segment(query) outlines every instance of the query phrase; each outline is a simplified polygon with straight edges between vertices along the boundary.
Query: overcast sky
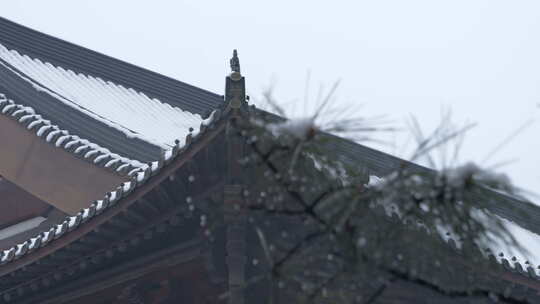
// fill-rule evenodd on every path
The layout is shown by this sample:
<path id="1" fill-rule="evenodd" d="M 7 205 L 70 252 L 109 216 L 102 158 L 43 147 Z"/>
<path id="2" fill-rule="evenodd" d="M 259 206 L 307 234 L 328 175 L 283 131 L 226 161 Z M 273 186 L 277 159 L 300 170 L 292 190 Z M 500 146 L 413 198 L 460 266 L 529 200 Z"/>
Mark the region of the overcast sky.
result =
<path id="1" fill-rule="evenodd" d="M 250 95 L 257 96 L 273 82 L 276 97 L 282 101 L 303 100 L 307 70 L 311 72 L 313 96 L 320 83 L 327 86 L 341 78 L 336 105 L 360 109 L 357 115 L 368 117 L 384 114 L 396 127 L 403 127 L 406 118 L 413 114 L 428 132 L 440 121 L 441 108 L 451 109 L 455 123 L 477 122 L 477 126 L 467 134 L 460 156 L 461 161 L 471 160 L 487 166 L 506 161 L 516 160 L 502 168 L 519 185 L 534 192 L 540 192 L 540 55 L 540 1 L 453 0 L 449 1 L 428 0 L 360 1 L 232 1 L 126 1 L 83 0 L 27 1 L 2 1 L 0 16 L 30 27 L 223 95 L 224 81 L 232 48 L 237 48 Z M 380 135 L 385 140 L 395 140 L 396 147 L 384 146 L 384 150 L 406 156 L 403 146 L 409 137 L 405 131 L 390 135 Z M 522 125 L 531 120 L 535 121 L 485 163 L 484 160 L 494 148 Z"/>

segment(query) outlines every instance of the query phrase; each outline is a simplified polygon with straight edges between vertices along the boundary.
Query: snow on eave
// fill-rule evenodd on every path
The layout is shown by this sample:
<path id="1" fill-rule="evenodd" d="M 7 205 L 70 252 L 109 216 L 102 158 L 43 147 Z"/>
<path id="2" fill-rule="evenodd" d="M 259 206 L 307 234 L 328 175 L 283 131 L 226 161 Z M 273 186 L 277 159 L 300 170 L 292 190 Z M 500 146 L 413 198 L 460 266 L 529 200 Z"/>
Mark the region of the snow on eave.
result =
<path id="1" fill-rule="evenodd" d="M 476 244 L 474 250 L 495 267 L 498 267 L 510 272 L 519 274 L 534 280 L 540 280 L 540 259 L 539 252 L 531 252 L 532 248 L 540 246 L 540 236 L 534 233 L 524 229 L 513 223 L 505 222 L 506 227 L 510 230 L 517 241 L 528 253 L 522 253 L 515 249 L 509 248 L 503 244 L 499 244 L 495 242 L 489 245 L 489 247 L 482 251 Z M 458 253 L 463 250 L 468 250 L 461 247 L 460 241 L 453 238 L 448 234 L 437 233 L 438 237 L 441 241 L 449 246 Z M 515 228 L 523 230 L 525 234 L 516 234 Z M 532 239 L 536 240 L 534 244 L 522 242 L 525 240 L 530 240 Z"/>
<path id="2" fill-rule="evenodd" d="M 21 258 L 25 255 L 39 249 L 71 232 L 90 220 L 95 217 L 107 211 L 118 203 L 121 199 L 130 195 L 133 191 L 147 182 L 149 178 L 157 174 L 168 164 L 181 155 L 193 143 L 202 138 L 204 134 L 218 122 L 222 116 L 220 110 L 215 110 L 208 119 L 202 122 L 199 129 L 195 135 L 188 134 L 182 142 L 178 141 L 176 145 L 171 149 L 169 158 L 154 162 L 145 167 L 144 171 L 139 171 L 131 180 L 123 183 L 114 190 L 105 194 L 103 199 L 97 200 L 91 203 L 90 206 L 81 210 L 74 216 L 68 216 L 60 223 L 20 244 L 14 246 L 5 250 L 0 251 L 0 266 L 11 262 Z M 0 114 L 5 107 L 10 107 L 7 113 L 13 113 L 14 104 L 0 94 Z"/>
<path id="3" fill-rule="evenodd" d="M 518 249 L 510 248 L 501 242 L 493 242 L 490 247 L 491 252 L 497 253 L 496 259 L 508 269 L 520 272 L 526 271 L 532 275 L 535 274 L 536 279 L 540 279 L 540 235 L 528 230 L 509 220 L 500 217 L 505 227 L 511 234 L 524 251 L 523 253 Z M 505 260 L 511 257 L 511 261 Z M 511 266 L 513 262 L 513 267 Z"/>
<path id="4" fill-rule="evenodd" d="M 483 210 L 487 216 L 496 216 L 501 219 L 506 229 L 512 234 L 516 241 L 526 252 L 519 252 L 519 249 L 510 248 L 500 241 L 491 242 L 487 250 L 476 249 L 484 258 L 509 271 L 517 273 L 536 280 L 540 280 L 540 235 L 521 227 L 516 223 L 494 214 L 486 210 Z M 409 224 L 407 225 L 414 225 L 419 230 L 425 231 L 449 246 L 457 252 L 464 250 L 460 241 L 453 238 L 452 235 L 442 228 L 435 233 L 428 232 L 425 226 L 418 224 Z M 381 204 L 376 206 L 382 208 L 382 212 L 390 218 L 401 220 L 401 216 L 400 211 L 397 205 L 392 204 L 393 208 Z M 381 177 L 371 174 L 367 187 L 383 187 L 388 181 L 388 177 Z"/>
<path id="5" fill-rule="evenodd" d="M 126 158 L 114 153 L 109 150 L 87 140 L 71 134 L 66 130 L 61 129 L 35 112 L 33 108 L 21 105 L 7 98 L 4 94 L 0 93 L 0 115 L 5 115 L 15 120 L 27 129 L 33 132 L 47 142 L 65 150 L 95 165 L 106 168 L 125 175 L 133 175 L 138 171 L 146 169 L 147 165 L 139 161 Z"/>

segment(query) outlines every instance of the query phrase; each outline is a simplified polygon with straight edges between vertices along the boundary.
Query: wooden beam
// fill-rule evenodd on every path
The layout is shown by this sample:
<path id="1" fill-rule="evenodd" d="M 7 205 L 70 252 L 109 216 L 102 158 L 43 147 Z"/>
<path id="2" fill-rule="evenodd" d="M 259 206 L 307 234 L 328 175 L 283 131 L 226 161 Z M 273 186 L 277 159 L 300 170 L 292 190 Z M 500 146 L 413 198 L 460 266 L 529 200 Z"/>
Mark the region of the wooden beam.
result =
<path id="1" fill-rule="evenodd" d="M 2 144 L 2 156 L 0 160 L 0 171 L 4 177 L 41 200 L 69 214 L 73 215 L 93 201 L 100 198 L 106 192 L 113 190 L 117 185 L 129 179 L 105 168 L 97 166 L 65 150 L 47 142 L 7 115 L 0 115 L 0 142 L 10 144 Z"/>
<path id="2" fill-rule="evenodd" d="M 65 285 L 60 288 L 47 292 L 43 292 L 33 297 L 19 303 L 22 304 L 32 304 L 36 303 L 45 304 L 61 304 L 76 300 L 81 297 L 93 294 L 102 290 L 143 276 L 157 270 L 174 266 L 179 264 L 188 262 L 200 257 L 201 251 L 201 239 L 194 239 L 190 241 L 155 253 L 139 259 L 124 264 L 115 268 L 102 271 L 95 274 Z"/>
<path id="3" fill-rule="evenodd" d="M 89 259 L 94 264 L 100 264 L 109 251 L 118 251 L 122 252 L 119 246 L 120 243 L 126 244 L 128 242 L 133 238 L 141 235 L 145 238 L 147 233 L 150 233 L 150 239 L 153 233 L 151 229 L 153 228 L 158 232 L 164 232 L 166 228 L 165 222 L 176 216 L 176 214 L 185 207 L 179 205 L 167 213 L 163 213 L 158 217 L 149 222 L 148 225 L 140 227 L 131 231 L 126 235 L 107 245 L 107 247 L 102 248 L 98 251 L 91 252 L 86 255 L 80 256 L 77 259 L 61 265 L 56 264 L 52 273 L 43 274 L 46 276 L 51 276 L 62 275 L 68 271 L 73 271 L 78 268 L 78 262 Z M 208 194 L 217 191 L 223 187 L 221 183 L 210 188 L 205 192 L 193 198 L 195 202 L 206 198 Z M 31 283 L 27 279 L 20 285 L 23 285 Z M 15 285 L 8 290 L 15 290 L 19 285 Z M 33 279 L 39 281 L 39 277 Z M 123 250 L 127 249 L 125 246 Z"/>
<path id="4" fill-rule="evenodd" d="M 122 216 L 132 223 L 132 224 L 136 225 L 140 225 L 145 223 L 149 220 L 134 208 L 130 208 L 129 213 L 126 209 L 126 211 L 122 213 Z"/>
<path id="5" fill-rule="evenodd" d="M 153 201 L 148 200 L 148 198 L 147 197 L 143 197 L 138 200 L 139 203 L 137 207 L 141 207 L 154 216 L 157 215 L 161 214 L 161 211 L 154 205 Z"/>
<path id="6" fill-rule="evenodd" d="M 152 190 L 152 192 L 156 198 L 156 202 L 163 206 L 165 210 L 170 208 L 174 205 L 174 201 L 167 191 L 164 190 L 163 184 L 161 184 Z"/>
<path id="7" fill-rule="evenodd" d="M 134 228 L 133 224 L 128 221 L 123 217 L 120 215 L 113 218 L 107 223 L 103 226 L 107 227 L 105 229 L 109 230 L 118 231 L 121 233 L 128 231 Z"/>
<path id="8" fill-rule="evenodd" d="M 88 238 L 95 237 L 98 239 L 100 239 L 104 238 L 105 241 L 114 240 L 118 239 L 122 234 L 118 231 L 115 229 L 110 228 L 112 227 L 105 227 L 105 225 L 98 227 L 94 230 L 96 236 L 92 235 L 94 234 L 88 236 Z"/>

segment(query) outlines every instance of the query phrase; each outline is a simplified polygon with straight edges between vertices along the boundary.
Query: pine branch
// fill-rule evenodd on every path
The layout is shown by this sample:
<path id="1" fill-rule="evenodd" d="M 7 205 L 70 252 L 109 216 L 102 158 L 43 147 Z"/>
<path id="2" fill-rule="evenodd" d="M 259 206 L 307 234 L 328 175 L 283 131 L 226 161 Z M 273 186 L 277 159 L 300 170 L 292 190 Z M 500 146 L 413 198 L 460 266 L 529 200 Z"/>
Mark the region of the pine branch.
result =
<path id="1" fill-rule="evenodd" d="M 299 209 L 285 208 L 270 209 L 263 205 L 247 206 L 250 211 L 261 211 L 268 215 L 279 215 L 305 217 L 317 223 L 317 230 L 306 235 L 287 250 L 278 261 L 273 262 L 268 244 L 261 230 L 257 230 L 271 268 L 271 277 L 280 277 L 286 273 L 285 267 L 290 266 L 288 262 L 301 255 L 302 250 L 314 244 L 325 236 L 339 238 L 345 243 L 344 248 L 352 244 L 354 249 L 358 226 L 350 222 L 357 213 L 350 209 L 341 209 L 330 214 L 330 218 L 335 220 L 329 220 L 321 215 L 318 207 L 332 195 L 354 188 L 355 186 L 329 187 L 311 199 L 300 190 L 295 189 L 297 185 L 287 178 L 278 165 L 274 162 L 277 152 L 286 157 L 293 153 L 294 162 L 299 159 L 299 148 L 275 143 L 267 152 L 262 151 L 256 140 L 245 140 L 257 158 L 256 160 L 266 167 L 274 176 L 273 180 Z M 530 302 L 526 300 L 522 300 L 488 289 L 475 287 L 465 290 L 447 290 L 442 286 L 405 271 L 392 267 L 386 266 L 380 259 L 368 257 L 364 253 L 354 250 L 355 257 L 360 256 L 363 263 L 372 267 L 383 276 L 390 278 L 374 291 L 364 304 L 375 303 L 392 282 L 399 279 L 426 288 L 443 296 L 458 299 L 476 297 L 491 299 L 497 298 L 511 304 L 525 304 Z M 413 203 L 416 209 L 420 208 L 423 202 L 441 202 L 445 204 L 457 200 L 455 197 L 442 197 L 442 193 L 435 193 L 435 197 L 417 198 L 408 191 L 399 199 Z M 336 272 L 336 267 L 326 273 L 322 270 L 325 280 L 307 297 L 312 301 L 318 297 L 323 289 L 335 282 L 350 265 L 345 263 L 345 267 Z M 463 133 L 466 129 L 451 133 L 436 141 L 430 140 L 423 140 L 415 156 L 421 156 L 429 150 Z M 402 168 L 396 171 L 396 179 L 391 181 L 397 189 L 410 190 L 402 181 L 412 176 Z M 467 229 L 474 228 L 466 214 L 456 212 L 453 216 L 458 218 L 459 222 L 467 225 Z M 410 214 L 413 209 L 404 209 L 403 214 L 414 218 L 415 214 Z M 347 261 L 348 253 L 342 255 L 338 252 L 335 256 L 340 256 L 340 261 Z M 344 223 L 345 229 L 336 228 L 337 223 Z M 238 132 L 239 136 L 246 138 L 247 132 Z M 335 261 L 324 264 L 331 266 L 336 266 Z M 441 216 L 443 223 L 447 215 L 443 214 Z M 322 243 L 323 250 L 330 249 Z M 320 276 L 315 276 L 319 283 Z M 378 189 L 381 193 L 386 190 Z M 377 197 L 378 192 L 372 196 Z"/>

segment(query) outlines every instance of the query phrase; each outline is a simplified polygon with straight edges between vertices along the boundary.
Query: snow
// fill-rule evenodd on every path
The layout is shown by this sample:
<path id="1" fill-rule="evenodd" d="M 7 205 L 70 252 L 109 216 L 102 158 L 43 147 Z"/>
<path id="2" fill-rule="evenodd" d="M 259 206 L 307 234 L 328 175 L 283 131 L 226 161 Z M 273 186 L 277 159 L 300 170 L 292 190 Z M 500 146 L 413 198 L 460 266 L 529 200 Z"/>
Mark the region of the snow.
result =
<path id="1" fill-rule="evenodd" d="M 62 145 L 66 140 L 70 139 L 71 136 L 69 135 L 62 135 L 64 136 L 60 136 L 55 143 L 55 146 L 58 147 L 62 146 Z"/>
<path id="2" fill-rule="evenodd" d="M 96 203 L 96 210 L 99 211 L 104 208 L 104 201 L 102 200 L 97 200 Z"/>
<path id="3" fill-rule="evenodd" d="M 27 245 L 26 241 L 25 243 L 19 244 L 15 247 L 17 248 L 15 252 L 15 255 L 18 256 L 22 253 L 24 248 L 26 247 L 24 246 L 28 246 Z"/>
<path id="4" fill-rule="evenodd" d="M 385 179 L 374 175 L 370 175 L 369 178 L 369 180 L 367 186 L 370 188 L 379 188 L 379 189 L 383 187 L 386 181 Z"/>
<path id="5" fill-rule="evenodd" d="M 107 168 L 110 167 L 116 163 L 120 161 L 120 160 L 116 158 L 117 159 L 112 159 L 105 164 L 106 169 Z"/>
<path id="6" fill-rule="evenodd" d="M 98 163 L 105 159 L 109 158 L 109 155 L 105 154 L 103 154 L 99 156 L 94 159 L 94 163 Z"/>
<path id="7" fill-rule="evenodd" d="M 12 104 L 12 105 L 5 106 L 2 111 L 2 113 L 6 114 L 4 113 L 6 113 L 11 109 L 15 107 L 16 106 Z"/>
<path id="8" fill-rule="evenodd" d="M 217 111 L 218 110 L 215 110 L 211 112 L 211 113 L 207 118 L 202 121 L 202 125 L 207 126 L 208 126 L 214 121 Z"/>
<path id="9" fill-rule="evenodd" d="M 159 162 L 157 161 L 155 161 L 151 163 L 151 170 L 152 172 L 156 172 L 159 168 Z"/>
<path id="10" fill-rule="evenodd" d="M 1 262 L 5 262 L 8 258 L 11 254 L 12 255 L 15 250 L 15 248 L 11 248 L 8 250 L 4 250 L 3 252 L 3 256 L 1 260 L 0 260 Z"/>
<path id="11" fill-rule="evenodd" d="M 139 167 L 135 168 L 130 171 L 129 171 L 127 175 L 131 177 L 135 176 L 137 174 L 142 171 L 148 167 L 146 164 L 143 168 Z"/>
<path id="12" fill-rule="evenodd" d="M 24 115 L 20 117 L 19 122 L 22 123 L 23 123 L 32 118 L 36 116 L 34 114 L 30 114 L 28 115 Z"/>
<path id="13" fill-rule="evenodd" d="M 46 136 L 46 140 L 47 142 L 51 142 L 54 137 L 55 136 L 62 133 L 62 131 L 57 129 L 57 130 L 51 132 Z"/>
<path id="14" fill-rule="evenodd" d="M 37 237 L 33 237 L 35 238 L 31 238 L 30 241 L 29 249 L 32 249 L 37 246 L 35 245 L 39 243 L 38 239 L 40 238 Z"/>
<path id="15" fill-rule="evenodd" d="M 90 209 L 89 208 L 85 208 L 84 210 L 83 208 L 82 215 L 82 219 L 87 219 L 89 215 L 90 211 Z"/>
<path id="16" fill-rule="evenodd" d="M 36 134 L 37 134 L 37 136 L 41 137 L 45 132 L 46 131 L 51 128 L 53 127 L 50 125 L 46 125 L 41 127 L 40 127 Z"/>
<path id="17" fill-rule="evenodd" d="M 540 274 L 540 270 L 536 267 L 540 265 L 540 235 L 523 228 L 511 221 L 504 219 L 502 219 L 504 225 L 514 237 L 519 245 L 524 248 L 525 253 L 515 248 L 509 248 L 501 241 L 497 241 L 489 246 L 492 252 L 500 259 L 499 253 L 503 253 L 506 259 L 510 259 L 514 257 L 526 268 L 525 262 L 529 261 L 539 276 Z"/>
<path id="18" fill-rule="evenodd" d="M 77 218 L 78 220 L 77 216 L 72 216 L 70 217 L 69 218 L 68 227 L 71 228 L 75 227 L 77 223 Z"/>
<path id="19" fill-rule="evenodd" d="M 132 183 L 128 181 L 129 182 L 124 182 L 122 185 L 122 189 L 124 193 L 128 193 L 129 192 L 132 190 Z"/>
<path id="20" fill-rule="evenodd" d="M 517 262 L 525 269 L 529 266 L 532 266 L 537 274 L 540 275 L 540 242 L 540 235 L 523 228 L 511 221 L 485 211 L 477 210 L 474 214 L 481 222 L 483 217 L 497 217 L 502 223 L 507 230 L 515 239 L 517 243 L 522 248 L 515 248 L 502 240 L 495 237 L 487 246 L 489 250 L 495 257 L 499 263 L 503 264 L 505 259 L 512 265 Z M 470 178 L 494 186 L 511 188 L 511 184 L 505 175 L 491 172 L 479 169 L 480 168 L 471 163 L 443 172 L 448 178 L 448 182 L 455 187 L 462 187 L 465 180 Z M 368 187 L 377 189 L 384 190 L 388 182 L 395 178 L 395 175 L 390 175 L 382 178 L 374 175 L 370 175 Z M 445 227 L 437 227 L 437 233 L 452 246 L 458 249 L 461 249 L 461 244 L 458 240 L 452 239 L 454 234 Z M 399 208 L 394 203 L 392 212 L 400 216 Z M 384 202 L 382 203 L 389 216 L 390 213 L 387 207 Z M 420 184 L 421 180 L 411 180 Z M 486 224 L 490 225 L 490 221 L 486 219 Z"/>
<path id="21" fill-rule="evenodd" d="M 42 222 L 46 220 L 46 218 L 40 216 L 38 217 L 32 218 L 28 220 L 12 225 L 0 230 L 0 240 L 6 239 L 10 237 L 18 234 L 35 228 L 39 226 Z"/>
<path id="22" fill-rule="evenodd" d="M 120 172 L 129 167 L 129 164 L 123 163 L 125 164 L 123 164 L 119 166 L 118 167 L 116 170 L 118 172 Z"/>
<path id="23" fill-rule="evenodd" d="M 92 150 L 87 152 L 86 152 L 84 156 L 84 158 L 89 158 L 99 153 L 97 150 Z"/>
<path id="24" fill-rule="evenodd" d="M 30 82 L 35 89 L 48 94 L 65 104 L 124 133 L 128 138 L 139 138 L 168 150 L 174 146 L 177 139 L 183 142 L 192 127 L 196 136 L 202 123 L 208 124 L 208 120 L 204 121 L 200 116 L 151 98 L 142 93 L 93 76 L 80 74 L 22 54 L 14 50 L 9 50 L 4 46 L 0 44 L 0 57 L 11 66 L 0 63 L 26 81 Z"/>
<path id="25" fill-rule="evenodd" d="M 269 124 L 267 128 L 271 132 L 276 136 L 283 135 L 290 135 L 299 139 L 306 139 L 311 131 L 315 129 L 315 122 L 314 117 L 304 117 L 300 118 L 290 119 L 284 122 Z"/>
<path id="26" fill-rule="evenodd" d="M 61 223 L 63 224 L 59 224 L 55 226 L 56 228 L 55 232 L 54 233 L 55 236 L 58 236 L 64 233 L 65 231 L 64 232 L 65 226 L 65 222 Z"/>
<path id="27" fill-rule="evenodd" d="M 33 108 L 29 107 L 21 106 L 18 110 L 13 113 L 13 117 L 14 116 L 18 115 L 22 113 L 31 114 L 35 114 L 35 112 Z"/>
<path id="28" fill-rule="evenodd" d="M 330 161 L 311 153 L 306 154 L 313 162 L 314 166 L 316 169 L 329 175 L 331 178 L 339 180 L 345 185 L 349 185 L 351 181 L 346 169 L 344 165 L 341 161 Z"/>
<path id="29" fill-rule="evenodd" d="M 52 237 L 51 232 L 53 230 L 51 230 L 43 232 L 42 242 L 45 243 L 49 241 L 50 241 L 51 237 Z"/>
<path id="30" fill-rule="evenodd" d="M 138 172 L 136 176 L 136 179 L 138 183 L 143 182 L 145 179 L 145 173 L 143 170 L 142 172 Z"/>
<path id="31" fill-rule="evenodd" d="M 109 197 L 109 201 L 112 203 L 116 202 L 118 199 L 118 195 L 116 191 L 112 191 L 111 193 L 110 191 Z"/>
<path id="32" fill-rule="evenodd" d="M 165 151 L 164 156 L 164 160 L 168 161 L 169 160 L 172 158 L 173 154 L 173 149 L 169 149 Z"/>

